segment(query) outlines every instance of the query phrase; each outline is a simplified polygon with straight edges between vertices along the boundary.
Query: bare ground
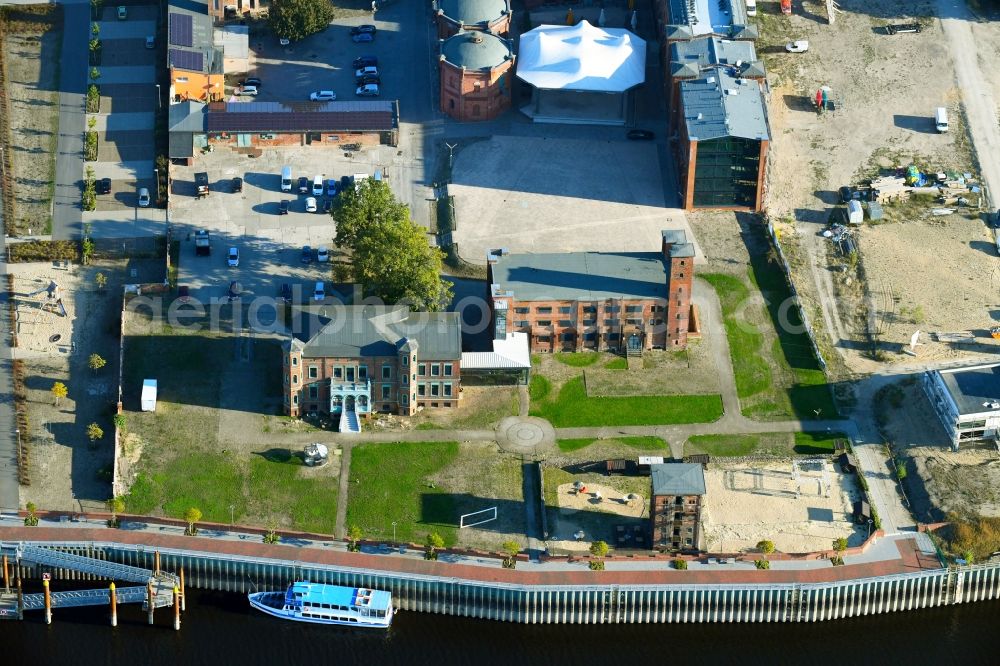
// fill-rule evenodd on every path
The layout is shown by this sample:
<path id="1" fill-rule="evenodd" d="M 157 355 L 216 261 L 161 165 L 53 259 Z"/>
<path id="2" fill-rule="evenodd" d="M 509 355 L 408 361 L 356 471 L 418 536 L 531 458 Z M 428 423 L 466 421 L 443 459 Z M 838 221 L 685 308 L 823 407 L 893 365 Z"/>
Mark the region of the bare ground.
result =
<path id="1" fill-rule="evenodd" d="M 58 94 L 59 52 L 62 36 L 61 29 L 54 29 L 41 34 L 19 34 L 7 35 L 2 46 L 5 51 L 11 85 L 9 90 L 11 115 L 10 119 L 14 170 L 17 219 L 16 224 L 19 233 L 45 234 L 51 230 L 51 211 L 58 128 Z"/>

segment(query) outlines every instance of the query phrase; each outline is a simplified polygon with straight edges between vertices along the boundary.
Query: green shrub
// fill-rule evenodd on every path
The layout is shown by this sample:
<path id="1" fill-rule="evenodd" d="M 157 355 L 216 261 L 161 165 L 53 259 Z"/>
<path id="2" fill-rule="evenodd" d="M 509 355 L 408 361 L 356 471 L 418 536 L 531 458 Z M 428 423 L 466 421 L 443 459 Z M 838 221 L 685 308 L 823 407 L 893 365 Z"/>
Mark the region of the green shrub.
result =
<path id="1" fill-rule="evenodd" d="M 673 568 L 677 570 L 688 570 L 688 561 L 681 559 L 673 559 L 672 564 Z"/>
<path id="2" fill-rule="evenodd" d="M 98 157 L 98 132 L 89 129 L 85 134 L 84 156 L 86 161 L 96 161 Z"/>
<path id="3" fill-rule="evenodd" d="M 75 241 L 30 241 L 22 243 L 13 243 L 8 245 L 11 263 L 26 262 L 53 261 L 65 261 L 80 262 L 80 247 Z"/>
<path id="4" fill-rule="evenodd" d="M 761 558 L 754 561 L 755 567 L 759 570 L 770 570 L 770 564 L 769 560 Z"/>

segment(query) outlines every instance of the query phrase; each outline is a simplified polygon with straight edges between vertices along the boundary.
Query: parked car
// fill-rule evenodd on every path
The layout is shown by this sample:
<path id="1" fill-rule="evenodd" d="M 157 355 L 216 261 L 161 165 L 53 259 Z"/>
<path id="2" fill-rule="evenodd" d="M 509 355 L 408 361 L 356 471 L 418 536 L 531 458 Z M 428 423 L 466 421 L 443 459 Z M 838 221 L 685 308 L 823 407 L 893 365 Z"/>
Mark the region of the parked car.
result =
<path id="1" fill-rule="evenodd" d="M 292 292 L 291 287 L 288 283 L 281 284 L 280 293 L 280 297 L 285 303 L 291 302 L 292 298 Z"/>
<path id="2" fill-rule="evenodd" d="M 301 262 L 307 264 L 312 261 L 312 248 L 308 245 L 303 247 L 301 253 Z"/>
<path id="3" fill-rule="evenodd" d="M 111 193 L 112 185 L 111 178 L 103 178 L 98 180 L 96 184 L 96 190 L 97 194 L 107 194 Z"/>
<path id="4" fill-rule="evenodd" d="M 286 46 L 290 45 L 290 39 L 286 38 L 287 37 L 282 37 L 280 38 L 279 39 L 279 44 L 282 46 Z"/>
<path id="5" fill-rule="evenodd" d="M 242 87 L 239 94 L 246 96 L 258 96 L 258 90 L 256 86 L 250 85 L 249 84 Z"/>
<path id="6" fill-rule="evenodd" d="M 809 42 L 806 40 L 797 40 L 790 42 L 785 45 L 785 50 L 790 53 L 800 53 L 808 51 L 809 47 Z"/>
<path id="7" fill-rule="evenodd" d="M 381 81 L 379 76 L 370 74 L 360 77 L 356 78 L 356 85 L 363 86 L 371 84 L 380 85 Z"/>
<path id="8" fill-rule="evenodd" d="M 655 137 L 655 133 L 651 131 L 642 129 L 635 129 L 627 131 L 627 138 L 631 140 L 653 140 Z"/>
<path id="9" fill-rule="evenodd" d="M 361 56 L 354 59 L 352 63 L 353 68 L 357 70 L 361 68 L 378 65 L 378 58 L 375 56 L 366 55 L 368 56 Z"/>
<path id="10" fill-rule="evenodd" d="M 145 48 L 150 49 L 155 49 L 155 36 L 150 35 L 146 37 L 145 44 Z"/>
<path id="11" fill-rule="evenodd" d="M 312 196 L 317 197 L 322 196 L 324 191 L 324 180 L 322 175 L 317 174 L 314 178 L 312 182 L 312 188 L 311 192 Z"/>
<path id="12" fill-rule="evenodd" d="M 377 30 L 375 25 L 368 24 L 364 24 L 359 26 L 355 26 L 350 29 L 350 33 L 352 36 L 356 35 L 365 34 L 376 34 Z"/>
<path id="13" fill-rule="evenodd" d="M 306 212 L 317 212 L 317 202 L 316 198 L 312 197 L 308 197 L 305 201 L 305 208 Z"/>
<path id="14" fill-rule="evenodd" d="M 279 203 L 278 215 L 287 215 L 289 208 L 289 200 L 283 199 Z"/>
<path id="15" fill-rule="evenodd" d="M 842 204 L 852 200 L 861 200 L 862 196 L 861 192 L 855 188 L 847 186 L 839 187 L 839 193 Z"/>
<path id="16" fill-rule="evenodd" d="M 356 69 L 355 74 L 356 80 L 366 76 L 379 76 L 380 74 L 377 66 L 366 66 L 361 68 Z"/>
<path id="17" fill-rule="evenodd" d="M 379 86 L 378 84 L 366 84 L 358 87 L 356 90 L 356 95 L 364 97 L 376 97 L 380 95 Z"/>
<path id="18" fill-rule="evenodd" d="M 257 77 L 250 77 L 241 82 L 240 86 L 253 86 L 259 89 L 261 87 L 262 83 L 261 79 Z"/>
<path id="19" fill-rule="evenodd" d="M 127 6 L 117 6 L 117 16 L 118 20 L 127 20 Z"/>
<path id="20" fill-rule="evenodd" d="M 352 181 L 350 176 L 345 175 L 340 178 L 340 192 L 346 192 L 352 185 Z"/>
<path id="21" fill-rule="evenodd" d="M 374 41 L 374 34 L 368 33 L 360 33 L 352 36 L 352 41 L 356 43 L 369 43 Z"/>
<path id="22" fill-rule="evenodd" d="M 320 90 L 310 94 L 310 101 L 336 101 L 336 95 L 333 91 L 325 90 Z"/>
<path id="23" fill-rule="evenodd" d="M 329 262 L 329 252 L 328 248 L 324 246 L 320 246 L 317 251 L 317 262 Z"/>
<path id="24" fill-rule="evenodd" d="M 921 32 L 922 28 L 920 23 L 909 23 L 905 24 L 890 24 L 885 27 L 886 34 L 891 35 L 899 33 L 917 33 Z"/>
<path id="25" fill-rule="evenodd" d="M 230 247 L 228 251 L 227 259 L 227 263 L 229 267 L 239 267 L 239 251 L 237 247 Z"/>
<path id="26" fill-rule="evenodd" d="M 321 281 L 317 281 L 315 285 L 313 297 L 314 300 L 319 301 L 325 300 L 326 296 L 325 291 L 325 284 Z"/>
<path id="27" fill-rule="evenodd" d="M 335 197 L 338 193 L 338 181 L 335 179 L 328 179 L 326 182 L 326 195 L 329 197 Z"/>
<path id="28" fill-rule="evenodd" d="M 138 207 L 148 207 L 150 204 L 150 194 L 147 188 L 144 187 L 139 189 L 138 194 Z"/>
<path id="29" fill-rule="evenodd" d="M 242 192 L 243 188 L 243 179 L 240 177 L 234 177 L 232 180 L 232 192 L 237 193 Z"/>
<path id="30" fill-rule="evenodd" d="M 228 297 L 229 301 L 236 300 L 240 298 L 242 290 L 240 283 L 236 281 L 231 281 L 228 292 Z"/>
<path id="31" fill-rule="evenodd" d="M 332 199 L 325 199 L 323 206 L 323 213 L 328 214 L 332 211 L 333 203 Z"/>
<path id="32" fill-rule="evenodd" d="M 298 181 L 298 192 L 301 194 L 308 194 L 312 185 L 310 181 L 307 177 L 301 176 Z"/>

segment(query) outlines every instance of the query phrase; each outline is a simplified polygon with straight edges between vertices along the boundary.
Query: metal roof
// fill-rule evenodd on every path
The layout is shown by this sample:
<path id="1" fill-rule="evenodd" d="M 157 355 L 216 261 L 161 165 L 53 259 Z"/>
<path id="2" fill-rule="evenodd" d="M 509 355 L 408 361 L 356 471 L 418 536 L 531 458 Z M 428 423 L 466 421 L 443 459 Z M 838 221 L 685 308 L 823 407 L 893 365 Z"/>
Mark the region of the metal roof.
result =
<path id="1" fill-rule="evenodd" d="M 461 358 L 461 314 L 454 312 L 412 312 L 405 306 L 352 306 L 335 304 L 298 307 L 293 325 L 294 337 L 303 343 L 300 347 L 304 356 L 310 358 L 336 357 L 351 358 L 382 356 L 394 356 L 406 342 L 412 340 L 417 342 L 421 359 L 434 360 L 457 360 Z"/>
<path id="2" fill-rule="evenodd" d="M 245 59 L 249 57 L 249 49 L 248 26 L 242 25 L 228 25 L 215 29 L 214 38 L 214 42 L 217 48 L 221 48 L 226 59 Z"/>
<path id="3" fill-rule="evenodd" d="M 377 101 L 323 102 L 300 101 L 288 102 L 222 102 L 210 104 L 207 116 L 207 132 L 287 132 L 388 131 L 398 127 L 398 110 L 397 101 Z"/>
<path id="4" fill-rule="evenodd" d="M 168 12 L 168 67 L 205 73 L 222 73 L 222 52 L 214 47 L 214 37 L 213 22 L 208 13 L 208 6 L 206 0 L 172 0 Z"/>
<path id="5" fill-rule="evenodd" d="M 758 60 L 753 42 L 729 40 L 713 36 L 707 36 L 687 41 L 671 42 L 670 47 L 670 67 L 672 76 L 695 76 L 704 68 L 719 64 L 735 66 L 739 62 L 741 67 Z"/>
<path id="6" fill-rule="evenodd" d="M 488 70 L 499 66 L 514 58 L 512 43 L 493 34 L 477 31 L 461 31 L 455 35 L 441 42 L 440 48 L 442 57 L 451 64 L 471 70 Z"/>
<path id="7" fill-rule="evenodd" d="M 701 79 L 680 82 L 680 95 L 684 120 L 687 126 L 687 135 L 691 141 L 705 141 L 729 136 L 755 140 L 770 140 L 765 104 L 759 85 L 756 80 L 735 78 L 728 73 L 726 67 L 718 66 L 705 71 Z"/>
<path id="8" fill-rule="evenodd" d="M 615 298 L 647 299 L 667 297 L 669 279 L 663 256 L 660 252 L 630 253 L 577 252 L 544 254 L 506 254 L 498 257 L 492 267 L 493 283 L 506 290 L 512 291 L 516 301 L 568 300 L 575 301 L 605 300 Z"/>
<path id="9" fill-rule="evenodd" d="M 652 491 L 653 496 L 672 496 L 705 495 L 706 489 L 703 466 L 695 463 L 664 463 L 651 465 Z"/>
<path id="10" fill-rule="evenodd" d="M 331 604 L 337 606 L 362 606 L 378 610 L 387 610 L 391 602 L 391 595 L 388 591 L 372 590 L 366 590 L 370 595 L 370 602 L 361 604 L 359 597 L 359 588 L 304 582 L 294 582 L 291 587 L 290 593 L 302 595 L 302 601 L 314 604 Z"/>
<path id="11" fill-rule="evenodd" d="M 461 356 L 461 367 L 463 371 L 469 370 L 504 369 L 530 369 L 531 363 L 527 334 L 522 332 L 515 332 L 507 335 L 506 339 L 493 340 L 493 352 L 464 352 Z"/>
<path id="12" fill-rule="evenodd" d="M 510 13 L 510 5 L 509 0 L 437 0 L 437 7 L 445 16 L 464 25 L 472 25 L 482 23 L 488 23 Z"/>
<path id="13" fill-rule="evenodd" d="M 693 34 L 728 34 L 733 27 L 746 25 L 748 21 L 745 0 L 667 0 L 668 17 L 670 25 L 678 25 L 687 26 Z"/>
<path id="14" fill-rule="evenodd" d="M 991 364 L 961 368 L 940 370 L 940 376 L 955 403 L 960 415 L 1000 411 L 1000 406 L 992 408 L 992 404 L 1000 404 L 1000 364 Z"/>

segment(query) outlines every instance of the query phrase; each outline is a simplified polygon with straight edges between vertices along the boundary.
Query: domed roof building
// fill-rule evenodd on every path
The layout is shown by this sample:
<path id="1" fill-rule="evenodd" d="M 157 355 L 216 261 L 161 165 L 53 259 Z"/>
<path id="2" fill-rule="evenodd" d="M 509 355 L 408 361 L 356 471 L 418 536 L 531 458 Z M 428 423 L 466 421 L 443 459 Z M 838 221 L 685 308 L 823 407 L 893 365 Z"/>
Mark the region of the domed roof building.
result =
<path id="1" fill-rule="evenodd" d="M 459 120 L 489 120 L 495 118 L 509 108 L 511 103 L 511 76 L 515 58 L 511 42 L 488 32 L 463 31 L 441 42 L 439 61 L 440 100 L 441 110 Z"/>
<path id="2" fill-rule="evenodd" d="M 498 35 L 505 35 L 509 33 L 511 14 L 510 0 L 437 0 L 436 20 L 439 39 L 446 39 L 463 30 L 468 31 L 474 30 L 492 32 Z"/>

